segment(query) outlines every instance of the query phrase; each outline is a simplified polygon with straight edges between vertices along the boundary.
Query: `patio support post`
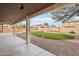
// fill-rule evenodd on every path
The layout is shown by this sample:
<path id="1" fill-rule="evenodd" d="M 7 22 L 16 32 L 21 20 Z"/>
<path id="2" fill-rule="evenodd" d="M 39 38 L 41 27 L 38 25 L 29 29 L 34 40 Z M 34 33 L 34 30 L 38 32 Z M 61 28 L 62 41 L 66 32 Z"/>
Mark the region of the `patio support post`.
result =
<path id="1" fill-rule="evenodd" d="M 26 43 L 27 45 L 30 41 L 30 20 L 29 16 L 26 16 Z"/>

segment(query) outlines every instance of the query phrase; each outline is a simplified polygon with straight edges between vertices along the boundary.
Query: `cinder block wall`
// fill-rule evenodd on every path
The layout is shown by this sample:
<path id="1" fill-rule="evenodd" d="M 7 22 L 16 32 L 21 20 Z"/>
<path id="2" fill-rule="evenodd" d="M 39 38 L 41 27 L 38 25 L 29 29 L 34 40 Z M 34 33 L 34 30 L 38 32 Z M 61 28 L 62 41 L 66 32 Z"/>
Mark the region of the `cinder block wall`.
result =
<path id="1" fill-rule="evenodd" d="M 64 23 L 63 26 L 60 27 L 60 32 L 68 33 L 72 31 L 78 34 L 79 32 L 79 23 L 77 22 L 67 22 L 69 23 Z"/>

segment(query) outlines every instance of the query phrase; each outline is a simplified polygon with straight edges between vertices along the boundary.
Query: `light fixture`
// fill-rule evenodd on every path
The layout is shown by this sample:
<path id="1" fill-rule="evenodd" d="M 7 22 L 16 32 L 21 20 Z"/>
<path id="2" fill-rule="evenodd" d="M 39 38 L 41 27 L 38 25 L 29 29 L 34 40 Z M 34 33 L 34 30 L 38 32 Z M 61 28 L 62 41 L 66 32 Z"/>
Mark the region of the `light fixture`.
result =
<path id="1" fill-rule="evenodd" d="M 24 8 L 23 4 L 19 4 L 19 7 L 22 11 Z"/>

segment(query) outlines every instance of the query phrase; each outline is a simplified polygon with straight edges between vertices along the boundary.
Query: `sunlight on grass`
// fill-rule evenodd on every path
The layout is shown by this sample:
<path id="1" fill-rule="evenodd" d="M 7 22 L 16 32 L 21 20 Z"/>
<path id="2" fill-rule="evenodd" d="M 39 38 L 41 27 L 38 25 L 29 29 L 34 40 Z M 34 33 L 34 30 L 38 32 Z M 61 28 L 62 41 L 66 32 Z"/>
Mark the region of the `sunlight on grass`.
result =
<path id="1" fill-rule="evenodd" d="M 73 35 L 63 34 L 51 33 L 39 32 L 32 32 L 31 34 L 39 37 L 43 37 L 49 39 L 53 39 L 64 40 L 71 39 L 75 39 L 75 36 Z"/>

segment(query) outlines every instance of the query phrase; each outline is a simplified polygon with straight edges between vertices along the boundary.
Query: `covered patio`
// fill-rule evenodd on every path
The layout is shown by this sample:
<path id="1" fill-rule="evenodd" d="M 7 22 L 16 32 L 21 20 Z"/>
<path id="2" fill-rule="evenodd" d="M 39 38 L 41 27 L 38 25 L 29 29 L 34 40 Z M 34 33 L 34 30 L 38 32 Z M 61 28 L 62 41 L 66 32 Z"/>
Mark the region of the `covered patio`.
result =
<path id="1" fill-rule="evenodd" d="M 3 24 L 8 24 L 13 28 L 13 32 L 11 33 L 0 33 L 0 55 L 5 56 L 16 56 L 14 55 L 23 56 L 55 56 L 55 55 L 43 49 L 38 47 L 31 43 L 30 38 L 30 18 L 37 16 L 42 14 L 53 10 L 53 11 L 60 8 L 69 6 L 69 4 L 60 4 L 46 3 L 31 3 L 21 4 L 17 3 L 19 4 L 0 4 L 0 23 L 2 26 L 2 32 L 3 30 Z M 21 38 L 17 37 L 16 34 L 15 29 L 15 27 L 16 29 L 15 24 L 22 21 L 25 20 L 26 20 L 26 41 Z"/>

